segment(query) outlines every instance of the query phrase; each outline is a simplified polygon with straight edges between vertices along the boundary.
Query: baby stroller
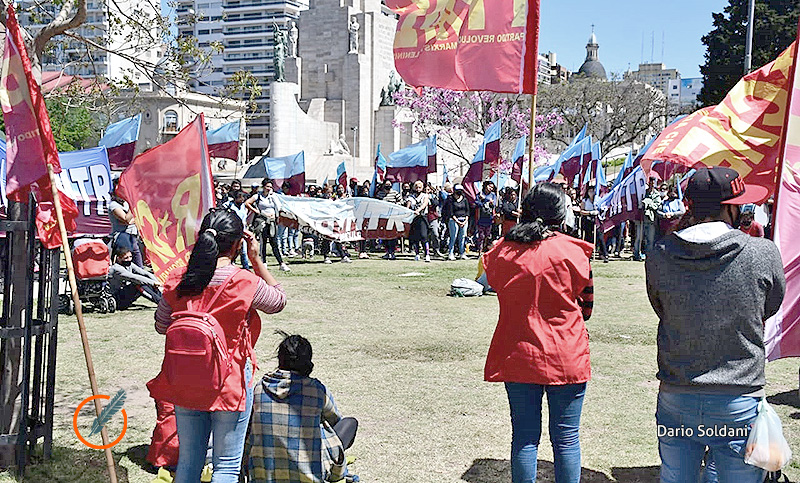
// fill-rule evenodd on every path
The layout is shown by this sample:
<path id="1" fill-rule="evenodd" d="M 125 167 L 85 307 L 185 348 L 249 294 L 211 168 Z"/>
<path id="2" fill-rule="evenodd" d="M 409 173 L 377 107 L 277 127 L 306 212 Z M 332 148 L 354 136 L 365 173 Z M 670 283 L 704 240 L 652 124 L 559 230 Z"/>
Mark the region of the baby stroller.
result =
<path id="1" fill-rule="evenodd" d="M 107 281 L 110 264 L 110 252 L 108 246 L 99 239 L 78 239 L 74 244 L 72 254 L 77 282 L 78 293 L 81 303 L 89 303 L 94 309 L 101 313 L 112 313 L 116 311 L 116 301 L 112 295 Z M 59 295 L 59 312 L 68 315 L 74 314 L 75 308 L 69 289 L 69 283 L 65 273 L 66 293 Z"/>

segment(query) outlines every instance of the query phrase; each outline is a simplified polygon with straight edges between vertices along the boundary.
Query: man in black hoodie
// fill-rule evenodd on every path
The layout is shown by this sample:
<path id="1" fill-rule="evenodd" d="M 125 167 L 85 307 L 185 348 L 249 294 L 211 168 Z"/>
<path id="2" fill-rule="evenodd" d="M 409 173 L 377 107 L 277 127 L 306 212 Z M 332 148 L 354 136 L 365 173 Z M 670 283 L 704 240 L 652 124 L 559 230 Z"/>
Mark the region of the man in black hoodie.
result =
<path id="1" fill-rule="evenodd" d="M 659 319 L 657 342 L 660 387 L 656 414 L 662 483 L 697 481 L 706 447 L 722 482 L 756 483 L 764 480 L 764 470 L 744 463 L 745 444 L 750 425 L 757 415 L 757 404 L 764 395 L 765 378 L 764 321 L 778 311 L 784 295 L 785 279 L 780 254 L 772 241 L 753 237 L 733 228 L 739 216 L 739 205 L 759 201 L 766 193 L 757 186 L 745 186 L 736 171 L 729 167 L 700 168 L 689 181 L 686 193 L 693 225 L 665 237 L 656 244 L 646 260 L 647 289 L 651 304 Z"/>

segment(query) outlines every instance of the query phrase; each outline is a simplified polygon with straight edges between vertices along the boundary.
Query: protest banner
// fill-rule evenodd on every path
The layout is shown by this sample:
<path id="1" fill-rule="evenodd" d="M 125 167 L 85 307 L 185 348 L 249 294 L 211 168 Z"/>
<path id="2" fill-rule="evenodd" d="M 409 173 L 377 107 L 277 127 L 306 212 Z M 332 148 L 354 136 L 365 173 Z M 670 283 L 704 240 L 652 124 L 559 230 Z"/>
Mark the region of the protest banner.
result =
<path id="1" fill-rule="evenodd" d="M 214 206 L 215 200 L 206 140 L 203 115 L 201 113 L 195 120 L 184 128 L 171 140 L 137 156 L 128 168 L 121 175 L 118 189 L 124 199 L 129 200 L 136 224 L 150 259 L 156 277 L 163 282 L 174 269 L 186 266 L 203 216 Z"/>
<path id="2" fill-rule="evenodd" d="M 77 203 L 78 213 L 76 220 L 76 228 L 71 235 L 107 235 L 111 233 L 112 228 L 109 216 L 108 206 L 111 196 L 111 175 L 107 151 L 104 146 L 89 149 L 62 153 L 58 153 L 62 169 L 56 179 L 57 188 Z"/>
<path id="3" fill-rule="evenodd" d="M 598 220 L 604 233 L 609 231 L 625 221 L 642 219 L 641 203 L 645 195 L 647 183 L 642 166 L 638 166 L 608 193 L 596 202 L 595 207 L 599 211 Z"/>
<path id="4" fill-rule="evenodd" d="M 410 230 L 410 225 L 415 215 L 413 211 L 396 204 L 370 198 L 350 197 L 335 201 L 326 199 L 291 197 L 274 193 L 278 207 L 280 224 L 288 227 L 312 230 L 321 235 L 341 242 L 356 241 L 367 239 L 391 239 L 406 236 Z"/>
<path id="5" fill-rule="evenodd" d="M 431 86 L 457 90 L 487 90 L 496 92 L 525 93 L 533 94 L 536 90 L 539 19 L 539 0 L 510 0 L 472 1 L 452 0 L 432 2 L 416 0 L 387 0 L 385 4 L 399 16 L 394 44 L 394 58 L 396 69 L 405 82 L 413 86 Z"/>
<path id="6" fill-rule="evenodd" d="M 650 172 L 652 163 L 661 160 L 667 163 L 675 163 L 687 168 L 723 166 L 735 169 L 747 184 L 755 187 L 762 196 L 761 202 L 765 201 L 775 190 L 775 174 L 786 113 L 789 87 L 789 79 L 796 48 L 796 41 L 774 61 L 742 78 L 719 105 L 702 109 L 668 126 L 644 154 L 641 162 L 646 172 Z M 661 177 L 675 173 L 666 166 L 662 166 L 658 169 L 669 169 Z"/>
<path id="7" fill-rule="evenodd" d="M 282 190 L 284 182 L 288 182 L 290 186 L 288 191 L 284 190 L 285 193 L 291 195 L 299 195 L 304 191 L 305 185 L 305 163 L 304 150 L 298 153 L 293 155 L 282 157 L 272 158 L 264 156 L 260 160 L 249 167 L 243 178 L 247 179 L 260 178 L 267 178 L 271 179 L 275 190 Z"/>

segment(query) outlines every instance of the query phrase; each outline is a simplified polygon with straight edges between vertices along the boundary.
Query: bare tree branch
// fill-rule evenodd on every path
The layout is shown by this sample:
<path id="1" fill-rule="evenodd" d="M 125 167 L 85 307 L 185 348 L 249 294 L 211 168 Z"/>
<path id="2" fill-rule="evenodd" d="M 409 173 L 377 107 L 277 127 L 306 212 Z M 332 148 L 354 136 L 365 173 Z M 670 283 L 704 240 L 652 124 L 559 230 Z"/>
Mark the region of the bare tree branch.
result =
<path id="1" fill-rule="evenodd" d="M 33 53 L 36 59 L 40 59 L 48 42 L 54 37 L 64 33 L 68 30 L 78 27 L 85 22 L 87 15 L 87 0 L 65 0 L 59 12 L 54 19 L 39 32 L 34 39 L 33 44 Z M 75 7 L 75 13 L 72 12 Z"/>

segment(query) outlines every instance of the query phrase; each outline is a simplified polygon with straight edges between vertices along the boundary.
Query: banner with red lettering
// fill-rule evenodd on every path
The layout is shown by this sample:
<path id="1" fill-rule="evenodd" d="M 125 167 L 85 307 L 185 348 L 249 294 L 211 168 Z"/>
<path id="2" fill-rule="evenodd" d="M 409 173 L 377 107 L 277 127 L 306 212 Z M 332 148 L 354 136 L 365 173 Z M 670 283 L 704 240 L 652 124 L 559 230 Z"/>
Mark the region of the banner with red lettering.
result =
<path id="1" fill-rule="evenodd" d="M 539 0 L 387 0 L 385 4 L 399 16 L 394 44 L 395 67 L 406 83 L 415 86 L 427 86 L 458 90 L 482 90 L 500 92 L 532 94 L 536 92 L 538 64 Z"/>
<path id="2" fill-rule="evenodd" d="M 280 225 L 307 230 L 311 230 L 326 237 L 343 242 L 370 239 L 390 239 L 408 236 L 411 223 L 415 215 L 412 210 L 396 204 L 371 198 L 349 197 L 337 200 L 297 197 L 274 194 L 278 208 Z"/>
<path id="3" fill-rule="evenodd" d="M 203 115 L 201 114 L 173 139 L 137 156 L 128 168 L 122 173 L 118 187 L 118 194 L 128 202 L 157 278 L 163 282 L 174 269 L 186 266 L 203 217 L 213 207 L 215 202 Z"/>
<path id="4" fill-rule="evenodd" d="M 595 208 L 599 213 L 598 220 L 604 233 L 608 232 L 625 221 L 641 221 L 643 216 L 642 203 L 647 187 L 647 182 L 642 167 L 638 166 L 620 181 L 614 185 L 611 191 L 596 201 Z"/>
<path id="5" fill-rule="evenodd" d="M 669 126 L 661 133 L 642 159 L 642 165 L 648 173 L 652 163 L 657 160 L 679 164 L 691 168 L 706 166 L 724 166 L 734 168 L 747 184 L 755 186 L 762 196 L 761 202 L 766 201 L 775 190 L 775 173 L 786 111 L 790 75 L 796 47 L 795 42 L 774 61 L 742 78 L 719 105 L 702 109 Z"/>

